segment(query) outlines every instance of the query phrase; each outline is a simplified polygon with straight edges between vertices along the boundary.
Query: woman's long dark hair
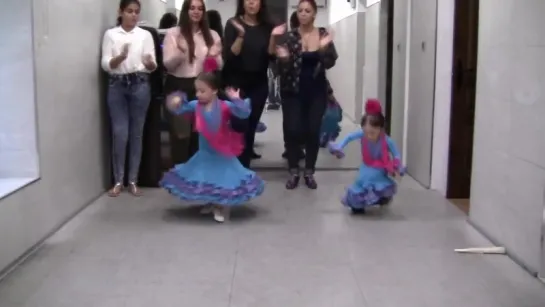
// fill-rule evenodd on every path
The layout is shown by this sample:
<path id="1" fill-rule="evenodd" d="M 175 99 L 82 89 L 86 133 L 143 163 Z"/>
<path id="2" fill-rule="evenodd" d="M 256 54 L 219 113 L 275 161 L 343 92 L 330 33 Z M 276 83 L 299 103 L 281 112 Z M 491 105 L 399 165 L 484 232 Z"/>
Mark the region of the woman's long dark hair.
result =
<path id="1" fill-rule="evenodd" d="M 290 21 L 290 29 L 292 30 L 298 28 L 300 24 L 297 16 L 297 12 L 295 11 L 291 14 L 290 18 L 289 23 Z"/>
<path id="2" fill-rule="evenodd" d="M 178 19 L 174 13 L 165 13 L 160 20 L 159 25 L 159 29 L 168 29 L 176 26 L 178 22 Z"/>
<path id="3" fill-rule="evenodd" d="M 182 6 L 180 14 L 179 21 L 180 32 L 183 37 L 187 43 L 188 47 L 189 55 L 189 62 L 193 63 L 195 56 L 195 43 L 193 37 L 193 31 L 190 20 L 189 15 L 189 11 L 191 4 L 192 0 L 185 0 Z M 203 6 L 203 15 L 201 20 L 199 23 L 199 27 L 202 34 L 205 42 L 209 49 L 214 43 L 213 37 L 212 37 L 207 19 L 206 8 L 205 4 L 203 0 L 200 0 Z"/>
<path id="4" fill-rule="evenodd" d="M 257 22 L 260 24 L 273 24 L 267 7 L 266 0 L 260 0 L 260 8 L 257 14 Z M 244 15 L 245 13 L 244 4 L 244 0 L 238 0 L 237 5 L 236 13 L 235 15 L 236 17 L 240 17 Z"/>
<path id="5" fill-rule="evenodd" d="M 121 0 L 119 5 L 119 9 L 120 11 L 124 11 L 130 4 L 137 4 L 140 8 L 141 6 L 141 4 L 139 0 Z M 122 17 L 120 16 L 118 16 L 117 21 L 117 26 L 120 26 L 122 23 Z"/>
<path id="6" fill-rule="evenodd" d="M 221 15 L 217 10 L 210 10 L 208 11 L 207 12 L 207 16 L 210 29 L 216 31 L 220 37 L 223 42 L 224 30 Z"/>

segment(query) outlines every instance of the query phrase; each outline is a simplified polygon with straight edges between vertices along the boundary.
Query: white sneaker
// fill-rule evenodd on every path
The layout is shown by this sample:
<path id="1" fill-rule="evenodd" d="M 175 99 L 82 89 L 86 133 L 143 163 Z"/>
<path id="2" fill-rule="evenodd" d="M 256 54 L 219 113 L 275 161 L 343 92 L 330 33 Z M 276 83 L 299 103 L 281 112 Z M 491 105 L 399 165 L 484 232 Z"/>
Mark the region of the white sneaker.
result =
<path id="1" fill-rule="evenodd" d="M 223 213 L 221 208 L 214 208 L 213 211 L 214 216 L 214 220 L 219 223 L 221 223 L 225 222 L 225 217 Z"/>
<path id="2" fill-rule="evenodd" d="M 207 215 L 212 213 L 213 211 L 213 205 L 209 204 L 207 204 L 203 206 L 200 211 L 200 214 Z"/>

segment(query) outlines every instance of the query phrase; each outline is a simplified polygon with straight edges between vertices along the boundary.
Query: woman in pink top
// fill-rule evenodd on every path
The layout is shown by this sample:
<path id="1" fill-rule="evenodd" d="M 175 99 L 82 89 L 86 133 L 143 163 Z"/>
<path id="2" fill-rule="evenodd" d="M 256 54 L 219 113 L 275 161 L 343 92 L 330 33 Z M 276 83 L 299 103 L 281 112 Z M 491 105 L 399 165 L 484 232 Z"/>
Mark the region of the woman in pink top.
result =
<path id="1" fill-rule="evenodd" d="M 220 68 L 223 64 L 221 53 L 222 44 L 218 33 L 210 29 L 208 24 L 205 5 L 203 0 L 184 0 L 179 19 L 179 25 L 168 30 L 165 37 L 163 47 L 163 63 L 167 71 L 165 86 L 165 94 L 167 95 L 173 92 L 181 91 L 187 94 L 189 100 L 196 99 L 194 85 L 196 77 L 202 72 L 205 58 L 209 56 L 214 56 Z M 170 143 L 172 164 L 185 163 L 198 149 L 198 134 L 194 131 L 191 119 L 166 112 L 170 123 Z"/>

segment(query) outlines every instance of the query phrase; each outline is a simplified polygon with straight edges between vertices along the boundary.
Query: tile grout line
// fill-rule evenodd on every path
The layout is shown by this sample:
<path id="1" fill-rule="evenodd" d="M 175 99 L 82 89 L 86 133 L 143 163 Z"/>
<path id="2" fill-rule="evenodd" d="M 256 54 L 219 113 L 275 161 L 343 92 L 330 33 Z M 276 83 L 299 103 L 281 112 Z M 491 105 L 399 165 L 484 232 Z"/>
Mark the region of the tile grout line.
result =
<path id="1" fill-rule="evenodd" d="M 237 246 L 237 249 L 235 253 L 235 262 L 233 267 L 233 271 L 231 279 L 229 295 L 228 302 L 228 307 L 231 307 L 232 301 L 232 297 L 233 293 L 234 283 L 238 261 L 238 257 L 239 251 Z M 238 246 L 238 241 L 237 244 Z"/>
<path id="2" fill-rule="evenodd" d="M 359 292 L 364 302 L 366 307 L 370 307 L 369 303 L 365 295 L 361 285 L 360 281 L 355 272 L 355 270 L 352 263 L 350 263 L 349 266 L 351 273 L 356 282 Z"/>
<path id="3" fill-rule="evenodd" d="M 360 281 L 355 271 L 354 264 L 352 260 L 350 260 L 348 264 L 348 266 L 358 288 L 360 294 L 366 307 L 370 307 L 369 301 L 368 301 Z M 347 218 L 349 219 L 346 219 L 349 229 L 353 227 L 353 219 Z"/>

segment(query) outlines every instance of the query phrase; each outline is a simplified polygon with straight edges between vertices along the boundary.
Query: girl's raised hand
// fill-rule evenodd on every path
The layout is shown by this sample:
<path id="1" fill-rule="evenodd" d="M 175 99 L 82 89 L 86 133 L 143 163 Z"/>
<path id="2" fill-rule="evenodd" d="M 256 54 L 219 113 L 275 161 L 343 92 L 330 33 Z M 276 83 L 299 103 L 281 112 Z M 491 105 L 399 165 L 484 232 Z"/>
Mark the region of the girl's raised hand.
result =
<path id="1" fill-rule="evenodd" d="M 179 108 L 186 99 L 186 94 L 184 93 L 178 93 L 180 92 L 172 94 L 168 96 L 167 95 L 167 100 L 166 102 L 167 108 L 173 111 Z"/>
<path id="2" fill-rule="evenodd" d="M 289 57 L 289 53 L 287 48 L 284 46 L 277 46 L 276 49 L 276 55 L 278 58 L 285 59 Z"/>
<path id="3" fill-rule="evenodd" d="M 328 32 L 320 38 L 319 43 L 319 48 L 321 49 L 325 49 L 333 40 L 333 34 L 330 29 Z"/>
<path id="4" fill-rule="evenodd" d="M 229 87 L 225 89 L 225 92 L 228 97 L 232 99 L 240 99 L 240 90 L 232 87 Z"/>
<path id="5" fill-rule="evenodd" d="M 283 24 L 282 24 L 273 28 L 271 35 L 274 36 L 278 36 L 283 35 L 286 31 L 287 27 L 285 23 Z"/>
<path id="6" fill-rule="evenodd" d="M 213 44 L 209 49 L 208 55 L 212 57 L 216 57 L 220 55 L 221 53 L 221 45 Z"/>
<path id="7" fill-rule="evenodd" d="M 234 26 L 237 31 L 239 35 L 240 36 L 244 36 L 245 32 L 245 30 L 244 28 L 240 22 L 234 18 L 230 21 L 233 26 Z"/>

